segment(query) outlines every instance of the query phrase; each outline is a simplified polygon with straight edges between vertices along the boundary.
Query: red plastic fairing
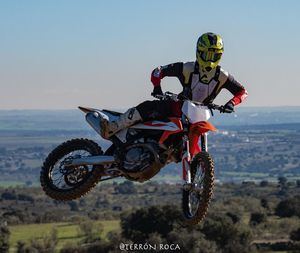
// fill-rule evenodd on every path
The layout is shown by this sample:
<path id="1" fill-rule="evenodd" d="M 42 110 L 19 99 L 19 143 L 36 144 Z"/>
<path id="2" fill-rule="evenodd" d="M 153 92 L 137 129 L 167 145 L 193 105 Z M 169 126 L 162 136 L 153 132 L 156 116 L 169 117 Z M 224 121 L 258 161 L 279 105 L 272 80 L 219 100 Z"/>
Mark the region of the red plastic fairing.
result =
<path id="1" fill-rule="evenodd" d="M 181 132 L 183 129 L 181 121 L 179 118 L 169 118 L 169 120 L 177 125 L 179 129 L 174 131 L 164 131 L 164 132 L 161 137 L 159 141 L 160 144 L 162 144 L 170 135 Z"/>
<path id="2" fill-rule="evenodd" d="M 200 152 L 201 150 L 198 143 L 199 141 L 199 136 L 200 136 L 206 132 L 211 131 L 216 131 L 217 129 L 210 123 L 206 121 L 202 121 L 191 125 L 190 127 L 189 136 L 189 147 L 191 156 L 193 156 Z"/>

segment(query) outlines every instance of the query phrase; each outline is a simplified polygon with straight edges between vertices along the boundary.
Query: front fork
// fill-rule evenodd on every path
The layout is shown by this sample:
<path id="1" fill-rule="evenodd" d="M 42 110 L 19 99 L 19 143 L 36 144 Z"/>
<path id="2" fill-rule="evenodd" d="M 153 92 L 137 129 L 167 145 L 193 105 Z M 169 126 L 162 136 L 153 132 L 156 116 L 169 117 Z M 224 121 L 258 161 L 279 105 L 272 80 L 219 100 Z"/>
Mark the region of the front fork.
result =
<path id="1" fill-rule="evenodd" d="M 183 179 L 187 184 L 191 184 L 191 170 L 190 166 L 191 162 L 191 155 L 189 151 L 189 140 L 187 135 L 184 135 L 183 140 L 184 145 L 182 161 L 183 175 Z"/>
<path id="2" fill-rule="evenodd" d="M 189 139 L 188 135 L 189 127 L 189 122 L 186 116 L 183 113 L 182 117 L 183 133 L 184 133 L 182 139 L 183 137 L 183 152 L 182 161 L 183 177 L 184 185 L 191 185 L 191 171 L 190 167 L 191 161 L 191 156 L 189 148 Z"/>
<path id="3" fill-rule="evenodd" d="M 184 188 L 188 189 L 192 187 L 191 168 L 191 161 L 192 159 L 191 154 L 189 148 L 188 128 L 188 123 L 186 118 L 182 118 L 184 134 L 183 137 L 183 153 L 182 162 L 183 174 Z M 203 133 L 201 136 L 201 151 L 207 151 L 207 133 Z"/>
<path id="4" fill-rule="evenodd" d="M 201 136 L 201 151 L 205 151 L 206 152 L 208 151 L 207 140 L 207 133 L 203 133 Z"/>

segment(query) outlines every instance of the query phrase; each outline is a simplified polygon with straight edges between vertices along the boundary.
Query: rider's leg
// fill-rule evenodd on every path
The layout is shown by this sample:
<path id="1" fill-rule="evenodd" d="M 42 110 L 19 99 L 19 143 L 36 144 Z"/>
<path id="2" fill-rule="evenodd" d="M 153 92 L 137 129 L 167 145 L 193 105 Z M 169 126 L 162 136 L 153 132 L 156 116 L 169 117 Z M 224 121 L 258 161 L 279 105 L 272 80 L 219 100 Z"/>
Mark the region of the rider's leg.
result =
<path id="1" fill-rule="evenodd" d="M 126 113 L 120 115 L 118 119 L 115 121 L 110 121 L 103 119 L 101 121 L 101 133 L 102 137 L 107 139 L 108 138 L 113 135 L 117 132 L 136 123 L 143 120 L 138 110 L 134 107 L 129 109 L 125 112 Z"/>
<path id="2" fill-rule="evenodd" d="M 165 101 L 155 100 L 153 101 L 146 101 L 130 109 L 123 114 L 115 121 L 110 122 L 105 119 L 101 120 L 101 134 L 103 138 L 108 138 L 124 128 L 128 127 L 140 121 L 144 121 L 164 119 L 168 117 L 180 117 L 181 109 L 181 105 L 176 102 L 172 101 Z"/>
<path id="3" fill-rule="evenodd" d="M 143 121 L 158 120 L 166 119 L 169 117 L 181 117 L 181 111 L 182 103 L 179 101 L 177 102 L 169 100 L 164 100 L 162 101 L 158 100 L 155 100 L 151 101 L 146 101 L 140 104 L 136 107 L 142 117 Z"/>

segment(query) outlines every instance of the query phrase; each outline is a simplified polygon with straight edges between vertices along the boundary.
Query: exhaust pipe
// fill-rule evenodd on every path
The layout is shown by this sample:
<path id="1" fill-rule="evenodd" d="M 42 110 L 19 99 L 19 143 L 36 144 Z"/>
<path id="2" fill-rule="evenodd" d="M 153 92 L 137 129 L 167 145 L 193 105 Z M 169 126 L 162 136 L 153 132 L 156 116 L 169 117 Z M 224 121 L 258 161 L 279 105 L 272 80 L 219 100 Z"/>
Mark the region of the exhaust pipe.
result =
<path id="1" fill-rule="evenodd" d="M 115 162 L 115 158 L 112 156 L 89 156 L 91 157 L 87 157 L 77 158 L 73 159 L 65 164 L 65 166 L 74 166 L 91 165 L 101 165 L 110 164 L 114 162 Z"/>

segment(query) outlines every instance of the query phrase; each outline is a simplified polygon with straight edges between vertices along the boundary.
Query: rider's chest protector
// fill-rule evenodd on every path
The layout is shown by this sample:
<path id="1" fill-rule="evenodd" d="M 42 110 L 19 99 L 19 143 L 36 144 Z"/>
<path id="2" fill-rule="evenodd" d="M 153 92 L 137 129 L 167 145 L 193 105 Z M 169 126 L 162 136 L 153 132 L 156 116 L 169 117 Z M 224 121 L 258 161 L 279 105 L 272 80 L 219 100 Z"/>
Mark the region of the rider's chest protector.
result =
<path id="1" fill-rule="evenodd" d="M 184 64 L 183 68 L 183 72 L 184 80 L 183 86 L 188 88 L 190 90 L 189 95 L 192 100 L 195 101 L 206 104 L 212 102 L 219 93 L 228 77 L 228 73 L 221 69 L 220 65 L 215 69 L 209 72 L 205 72 L 199 69 L 199 67 L 193 63 L 189 62 Z"/>
<path id="2" fill-rule="evenodd" d="M 214 78 L 209 81 L 211 82 L 205 83 L 201 82 L 199 79 L 199 74 L 197 74 L 193 73 L 192 76 L 191 83 L 192 99 L 192 100 L 200 102 L 203 102 L 207 97 L 211 96 L 213 92 L 216 88 L 219 82 L 218 79 Z"/>

